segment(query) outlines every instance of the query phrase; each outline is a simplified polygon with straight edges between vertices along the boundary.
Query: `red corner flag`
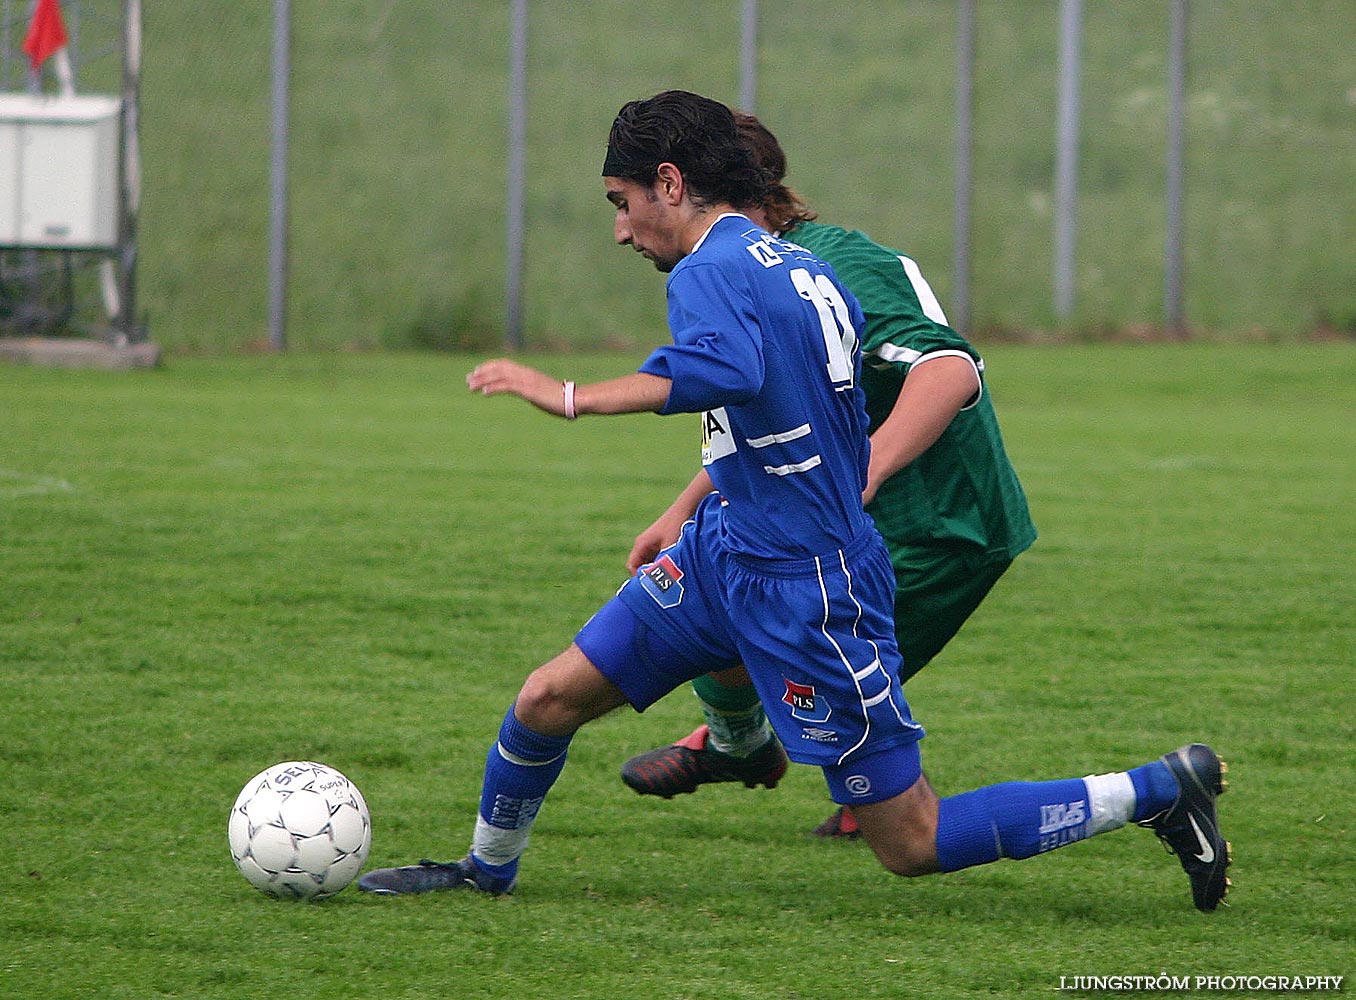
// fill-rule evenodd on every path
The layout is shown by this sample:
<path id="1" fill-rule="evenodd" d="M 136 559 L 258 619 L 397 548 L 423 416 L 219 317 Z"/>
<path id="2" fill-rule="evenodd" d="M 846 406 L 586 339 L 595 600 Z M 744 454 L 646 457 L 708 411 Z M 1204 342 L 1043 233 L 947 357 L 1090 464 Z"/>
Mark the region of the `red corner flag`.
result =
<path id="1" fill-rule="evenodd" d="M 47 58 L 67 44 L 67 35 L 57 0 L 38 0 L 32 21 L 23 45 L 24 50 L 30 58 L 32 66 L 35 72 Z"/>

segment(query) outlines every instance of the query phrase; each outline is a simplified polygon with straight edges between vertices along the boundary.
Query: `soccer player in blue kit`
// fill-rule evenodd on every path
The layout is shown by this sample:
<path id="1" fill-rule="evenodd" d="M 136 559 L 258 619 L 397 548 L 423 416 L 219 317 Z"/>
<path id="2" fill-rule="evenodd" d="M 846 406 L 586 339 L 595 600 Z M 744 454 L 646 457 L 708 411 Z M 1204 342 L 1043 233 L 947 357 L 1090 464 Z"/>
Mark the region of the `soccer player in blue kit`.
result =
<path id="1" fill-rule="evenodd" d="M 511 892 L 541 803 L 564 766 L 569 743 L 580 726 L 625 703 L 641 711 L 670 691 L 706 673 L 744 664 L 791 759 L 821 767 L 835 803 L 852 805 L 865 839 L 886 869 L 908 877 L 1041 853 L 1135 821 L 1153 821 L 1187 868 L 1198 908 L 1213 909 L 1227 888 L 1228 846 L 1219 831 L 1214 799 L 1223 788 L 1220 758 L 1198 743 L 1130 771 L 1060 781 L 1004 783 L 940 800 L 922 773 L 918 744 L 923 735 L 903 696 L 893 623 L 894 573 L 883 541 L 862 506 L 869 447 L 860 372 L 861 308 L 825 263 L 756 226 L 733 206 L 759 204 L 770 179 L 742 140 L 729 107 L 692 93 L 669 91 L 623 106 L 611 129 L 603 173 L 618 243 L 631 246 L 666 273 L 671 345 L 655 350 L 635 375 L 577 387 L 505 358 L 486 362 L 467 375 L 472 391 L 513 394 L 558 417 L 645 412 L 702 414 L 702 461 L 714 485 L 676 541 L 640 570 L 582 627 L 571 646 L 528 676 L 489 751 L 470 851 L 462 861 L 376 869 L 359 879 L 359 889 L 392 896 L 458 888 L 497 894 Z"/>

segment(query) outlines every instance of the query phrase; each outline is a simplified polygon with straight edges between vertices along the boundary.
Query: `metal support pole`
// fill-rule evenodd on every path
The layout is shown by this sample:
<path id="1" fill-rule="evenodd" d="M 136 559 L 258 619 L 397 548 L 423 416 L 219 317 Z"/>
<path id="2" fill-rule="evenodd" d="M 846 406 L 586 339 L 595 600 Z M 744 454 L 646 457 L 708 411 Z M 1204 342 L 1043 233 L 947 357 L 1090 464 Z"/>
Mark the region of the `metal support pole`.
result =
<path id="1" fill-rule="evenodd" d="M 1188 21 L 1187 0 L 1172 0 L 1168 66 L 1169 88 L 1166 183 L 1166 225 L 1164 273 L 1164 315 L 1166 328 L 1177 337 L 1186 336 L 1183 283 L 1183 229 L 1186 57 Z"/>
<path id="2" fill-rule="evenodd" d="M 955 171 L 953 263 L 953 287 L 949 312 L 955 329 L 964 332 L 969 328 L 969 290 L 971 259 L 971 218 L 973 179 L 973 90 L 975 47 L 975 0 L 960 0 L 958 11 L 956 77 Z"/>
<path id="3" fill-rule="evenodd" d="M 741 109 L 750 113 L 756 113 L 757 80 L 759 0 L 743 0 L 741 19 L 741 49 L 740 92 L 739 105 Z"/>
<path id="4" fill-rule="evenodd" d="M 135 342 L 145 339 L 146 331 L 137 325 L 136 271 L 138 258 L 138 236 L 141 177 L 139 142 L 139 99 L 142 39 L 142 0 L 125 0 L 123 25 L 123 79 L 121 109 L 120 208 L 116 282 L 117 311 L 112 323 L 115 336 L 124 342 Z"/>
<path id="5" fill-rule="evenodd" d="M 288 267 L 288 192 L 287 177 L 289 142 L 290 68 L 290 0 L 274 0 L 274 21 L 272 63 L 272 119 L 269 240 L 270 250 L 268 317 L 270 348 L 279 352 L 286 349 L 286 310 Z"/>
<path id="6" fill-rule="evenodd" d="M 14 33 L 12 29 L 12 0 L 4 0 L 0 6 L 0 21 L 3 25 L 4 33 L 4 44 L 0 48 L 0 90 L 7 90 L 11 89 L 10 77 L 11 73 L 11 50 L 18 47 L 14 42 Z"/>
<path id="7" fill-rule="evenodd" d="M 68 52 L 70 69 L 70 81 L 72 92 L 78 89 L 79 83 L 78 70 L 81 63 L 80 44 L 82 13 L 82 3 L 76 2 L 69 5 L 66 16 L 68 40 Z"/>
<path id="8" fill-rule="evenodd" d="M 508 350 L 520 350 L 523 346 L 523 283 L 525 228 L 525 192 L 527 28 L 527 0 L 513 0 L 511 33 L 507 199 L 506 323 L 505 345 Z"/>
<path id="9" fill-rule="evenodd" d="M 1082 0 L 1061 0 L 1061 26 L 1055 192 L 1055 218 L 1054 303 L 1058 319 L 1067 320 L 1072 313 L 1074 297 L 1080 77 L 1082 14 Z"/>
<path id="10" fill-rule="evenodd" d="M 40 93 L 42 88 L 40 69 L 35 69 L 29 65 L 26 58 L 21 58 L 20 61 L 27 75 L 26 92 L 34 94 Z M 31 23 L 36 10 L 36 0 L 28 0 L 27 7 L 27 20 L 25 24 Z M 22 28 L 16 37 L 21 39 L 25 37 Z"/>

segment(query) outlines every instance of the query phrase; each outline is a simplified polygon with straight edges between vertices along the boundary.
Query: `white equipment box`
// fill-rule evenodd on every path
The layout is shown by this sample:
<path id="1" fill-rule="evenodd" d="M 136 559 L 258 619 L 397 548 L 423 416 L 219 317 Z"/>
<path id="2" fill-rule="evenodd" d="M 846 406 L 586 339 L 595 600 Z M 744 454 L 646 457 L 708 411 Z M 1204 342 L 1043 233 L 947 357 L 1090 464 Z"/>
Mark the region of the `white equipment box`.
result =
<path id="1" fill-rule="evenodd" d="M 111 249 L 117 246 L 118 216 L 119 98 L 106 96 L 62 96 L 4 93 L 0 95 L 0 246 L 65 249 Z"/>

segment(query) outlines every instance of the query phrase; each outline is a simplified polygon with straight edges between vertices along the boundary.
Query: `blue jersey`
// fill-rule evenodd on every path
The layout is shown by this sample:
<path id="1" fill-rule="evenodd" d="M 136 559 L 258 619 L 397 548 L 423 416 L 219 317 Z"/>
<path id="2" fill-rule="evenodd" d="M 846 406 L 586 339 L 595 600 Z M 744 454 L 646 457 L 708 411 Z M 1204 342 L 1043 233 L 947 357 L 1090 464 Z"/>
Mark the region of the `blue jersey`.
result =
<path id="1" fill-rule="evenodd" d="M 639 370 L 673 380 L 664 413 L 701 412 L 703 432 L 702 461 L 725 502 L 725 545 L 732 552 L 767 559 L 799 559 L 844 547 L 871 524 L 861 502 L 869 456 L 864 395 L 860 387 L 859 333 L 866 325 L 859 305 L 826 264 L 802 248 L 772 236 L 741 215 L 727 214 L 719 218 L 667 279 L 668 317 L 674 344 L 656 350 Z"/>
<path id="2" fill-rule="evenodd" d="M 675 542 L 640 569 L 576 636 L 577 647 L 640 710 L 694 676 L 744 663 L 772 722 L 791 759 L 824 766 L 838 802 L 876 802 L 909 788 L 917 773 L 863 763 L 917 742 L 924 731 L 912 718 L 899 681 L 900 656 L 893 626 L 894 574 L 884 542 L 861 505 L 869 453 L 864 395 L 859 387 L 862 310 L 827 265 L 801 247 L 773 237 L 739 214 L 721 216 L 669 276 L 668 299 L 673 345 L 656 350 L 640 370 L 673 380 L 664 411 L 703 413 L 703 459 L 718 493 L 706 496 Z"/>

